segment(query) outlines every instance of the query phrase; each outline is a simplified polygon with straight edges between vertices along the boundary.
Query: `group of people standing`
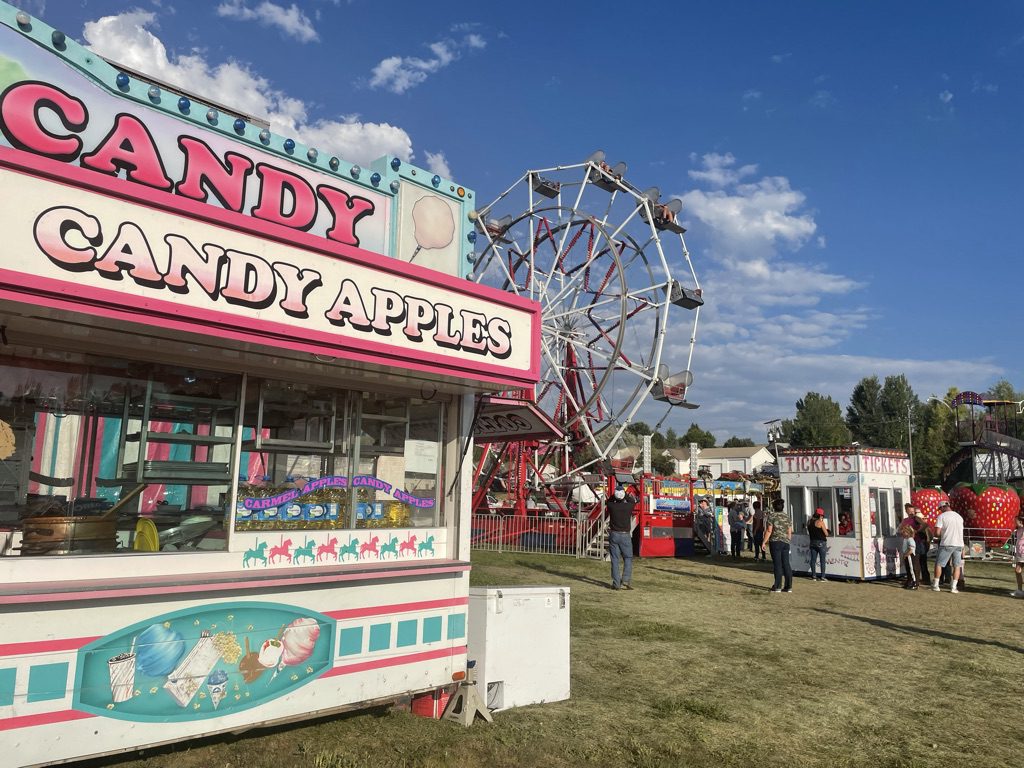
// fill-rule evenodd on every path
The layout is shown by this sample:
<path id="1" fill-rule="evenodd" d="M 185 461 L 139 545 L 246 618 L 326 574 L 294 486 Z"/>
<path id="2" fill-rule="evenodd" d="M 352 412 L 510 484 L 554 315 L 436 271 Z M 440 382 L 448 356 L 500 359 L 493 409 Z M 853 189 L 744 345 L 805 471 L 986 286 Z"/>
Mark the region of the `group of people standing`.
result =
<path id="1" fill-rule="evenodd" d="M 957 594 L 963 587 L 964 519 L 952 509 L 948 501 L 941 501 L 935 526 L 929 526 L 922 511 L 909 503 L 904 505 L 905 515 L 896 530 L 900 538 L 900 560 L 906 575 L 903 588 L 915 591 L 930 575 L 932 591 L 940 591 L 943 581 L 950 583 L 950 593 Z M 793 580 L 790 552 L 793 524 L 783 499 L 775 498 L 769 511 L 763 511 L 760 501 L 736 500 L 727 507 L 732 557 L 741 559 L 744 546 L 755 554 L 754 560 L 767 559 L 766 547 L 772 558 L 774 581 L 770 591 L 774 593 L 791 593 Z M 609 544 L 613 589 L 632 589 L 632 518 L 636 502 L 635 497 L 619 487 L 606 502 L 610 525 Z M 810 579 L 820 582 L 826 581 L 828 542 L 832 535 L 823 509 L 817 508 L 807 522 Z M 1018 517 L 1010 544 L 1017 585 L 1011 596 L 1024 598 L 1024 514 Z M 709 500 L 701 497 L 695 515 L 695 526 L 714 519 Z M 928 555 L 934 545 L 935 565 L 929 574 Z"/>
<path id="2" fill-rule="evenodd" d="M 793 532 L 791 520 L 785 509 L 785 502 L 781 499 L 773 500 L 770 511 L 763 511 L 761 502 L 742 499 L 731 503 L 728 508 L 732 556 L 741 559 L 745 540 L 749 550 L 754 552 L 755 560 L 766 560 L 770 553 L 773 566 L 774 582 L 771 591 L 775 593 L 792 593 L 793 573 L 790 558 L 790 543 Z M 828 533 L 821 513 L 820 518 L 822 526 L 819 530 L 823 545 Z M 820 580 L 824 581 L 825 550 L 821 547 L 821 571 Z M 812 533 L 812 555 L 815 551 L 815 537 Z M 707 505 L 707 499 L 701 499 L 700 505 Z M 812 578 L 815 572 L 812 559 Z"/>
<path id="3" fill-rule="evenodd" d="M 952 509 L 948 500 L 939 503 L 939 513 L 933 526 L 928 525 L 921 510 L 910 504 L 905 505 L 906 515 L 897 530 L 901 540 L 901 557 L 907 574 L 904 587 L 908 589 L 917 589 L 920 583 L 931 577 L 931 590 L 940 592 L 942 582 L 949 582 L 951 593 L 956 594 L 964 588 L 964 518 Z M 928 566 L 928 552 L 934 547 L 935 553 L 935 565 L 930 575 Z M 1019 519 L 1018 528 L 1023 525 Z"/>
<path id="4" fill-rule="evenodd" d="M 754 551 L 754 560 L 767 559 L 764 543 L 765 515 L 760 502 L 744 498 L 733 501 L 728 507 L 728 521 L 730 529 L 731 553 L 733 557 L 741 558 L 745 543 L 747 551 Z M 701 499 L 701 503 L 707 505 L 707 499 Z"/>
<path id="5" fill-rule="evenodd" d="M 745 541 L 749 550 L 754 552 L 755 560 L 766 560 L 770 553 L 773 566 L 774 580 L 771 593 L 791 593 L 793 577 L 790 555 L 791 538 L 793 533 L 792 524 L 782 499 L 775 499 L 771 504 L 771 510 L 763 511 L 761 502 L 742 499 L 732 502 L 728 507 L 728 521 L 730 529 L 731 555 L 741 559 Z M 825 539 L 828 535 L 823 513 L 819 516 L 816 512 L 815 520 L 820 520 L 820 527 L 814 528 L 821 536 L 820 558 L 821 566 L 820 580 L 824 582 L 825 566 Z M 708 500 L 703 498 L 699 501 L 698 516 L 702 509 L 709 511 Z M 818 551 L 816 535 L 812 532 L 812 555 Z M 812 578 L 814 575 L 814 567 L 812 559 Z"/>

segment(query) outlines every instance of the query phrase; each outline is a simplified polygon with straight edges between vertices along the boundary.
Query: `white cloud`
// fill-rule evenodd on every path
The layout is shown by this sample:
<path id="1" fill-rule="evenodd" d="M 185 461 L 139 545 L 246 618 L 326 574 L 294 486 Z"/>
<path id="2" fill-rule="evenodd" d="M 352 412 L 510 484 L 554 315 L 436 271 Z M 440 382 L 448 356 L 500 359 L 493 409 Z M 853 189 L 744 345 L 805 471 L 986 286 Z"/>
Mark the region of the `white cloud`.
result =
<path id="1" fill-rule="evenodd" d="M 792 53 L 785 53 L 781 54 L 773 54 L 770 58 L 772 62 L 778 64 L 782 63 L 792 56 Z"/>
<path id="2" fill-rule="evenodd" d="M 805 202 L 804 194 L 791 188 L 788 179 L 781 177 L 765 177 L 754 183 L 736 184 L 731 191 L 720 189 L 710 191 L 694 190 L 681 196 L 686 209 L 706 226 L 717 243 L 731 253 L 744 253 L 749 256 L 773 252 L 781 245 L 792 249 L 799 248 L 816 232 L 817 226 L 811 214 L 799 212 Z M 714 172 L 706 165 L 704 173 Z"/>
<path id="3" fill-rule="evenodd" d="M 7 0 L 16 7 L 27 12 L 32 15 L 39 17 L 45 16 L 47 3 L 46 0 Z"/>
<path id="4" fill-rule="evenodd" d="M 447 39 L 434 42 L 426 45 L 432 55 L 426 58 L 415 56 L 393 56 L 383 59 L 373 68 L 369 82 L 370 88 L 382 88 L 396 94 L 401 94 L 421 84 L 431 75 L 460 58 L 464 50 L 479 50 L 486 47 L 486 41 L 480 33 L 472 32 L 464 35 L 460 40 Z M 457 29 L 467 26 L 459 24 Z"/>
<path id="5" fill-rule="evenodd" d="M 982 92 L 995 95 L 999 90 L 999 86 L 993 83 L 985 82 L 978 76 L 975 77 L 972 83 L 972 92 Z"/>
<path id="6" fill-rule="evenodd" d="M 427 168 L 433 173 L 445 178 L 451 178 L 451 172 L 445 154 L 442 152 L 433 153 L 429 151 L 425 151 L 425 156 Z"/>
<path id="7" fill-rule="evenodd" d="M 743 93 L 741 97 L 742 111 L 748 111 L 761 100 L 763 95 L 761 91 L 751 89 Z"/>
<path id="8" fill-rule="evenodd" d="M 696 377 L 689 398 L 702 405 L 698 411 L 677 411 L 663 424 L 662 431 L 672 426 L 680 433 L 693 421 L 714 432 L 720 443 L 731 435 L 748 436 L 762 443 L 766 437 L 763 422 L 776 418 L 792 418 L 795 412 L 795 402 L 811 390 L 830 396 L 839 403 L 844 412 L 854 386 L 865 376 L 905 374 L 919 398 L 934 392 L 944 393 L 951 384 L 981 392 L 1004 374 L 1004 368 L 990 360 L 951 359 L 930 361 L 907 358 L 888 358 L 880 356 L 827 353 L 812 349 L 794 349 L 787 345 L 754 336 L 711 345 L 699 345 L 695 355 Z M 654 424 L 663 412 L 662 406 L 650 404 L 637 417 Z"/>
<path id="9" fill-rule="evenodd" d="M 309 17 L 294 3 L 288 7 L 264 0 L 253 7 L 240 0 L 227 0 L 218 4 L 217 11 L 218 16 L 246 21 L 255 21 L 266 26 L 276 27 L 286 34 L 304 43 L 319 40 L 318 35 Z"/>
<path id="10" fill-rule="evenodd" d="M 413 155 L 412 141 L 406 131 L 386 123 L 361 122 L 357 115 L 340 116 L 333 119 L 309 117 L 307 104 L 277 89 L 264 77 L 245 64 L 234 60 L 212 65 L 197 51 L 179 56 L 170 56 L 161 40 L 147 28 L 155 26 L 155 14 L 145 11 L 133 11 L 85 23 L 82 33 L 88 47 L 133 69 L 190 90 L 202 82 L 202 93 L 213 100 L 246 113 L 266 118 L 275 132 L 298 139 L 325 152 L 331 152 L 351 162 L 367 163 L 387 153 L 409 161 Z"/>
<path id="11" fill-rule="evenodd" d="M 757 176 L 758 165 L 740 165 L 731 153 L 690 156 L 700 167 L 689 172 L 691 179 L 710 188 L 681 193 L 689 231 L 688 238 L 706 301 L 701 313 L 692 367 L 695 378 L 687 399 L 702 405 L 699 411 L 673 411 L 662 425 L 662 433 L 670 426 L 681 434 L 693 421 L 714 432 L 720 442 L 733 434 L 764 441 L 764 420 L 793 417 L 796 401 L 810 391 L 830 395 L 845 409 L 854 386 L 863 376 L 905 373 L 918 395 L 945 391 L 951 383 L 983 392 L 1005 370 L 992 359 L 962 359 L 933 361 L 843 353 L 844 346 L 877 323 L 882 312 L 855 295 L 866 285 L 822 260 L 827 244 L 804 193 L 783 176 Z M 689 334 L 670 333 L 662 354 L 665 360 L 687 360 Z M 635 418 L 654 424 L 664 416 L 664 405 L 646 402 Z M 908 337 L 928 330 L 907 328 Z"/>
<path id="12" fill-rule="evenodd" d="M 746 165 L 739 168 L 732 168 L 735 164 L 735 157 L 730 153 L 722 154 L 710 153 L 702 156 L 701 160 L 704 166 L 704 170 L 692 170 L 688 172 L 690 177 L 698 181 L 706 182 L 716 187 L 722 187 L 730 184 L 734 184 L 746 176 L 756 173 L 757 165 Z M 691 159 L 695 159 L 696 155 L 691 155 Z"/>
<path id="13" fill-rule="evenodd" d="M 944 104 L 948 104 L 954 99 L 954 94 L 948 90 L 943 90 L 939 95 L 939 100 Z"/>
<path id="14" fill-rule="evenodd" d="M 830 91 L 823 89 L 818 89 L 812 96 L 810 100 L 812 105 L 822 109 L 827 108 L 835 104 L 837 100 Z"/>

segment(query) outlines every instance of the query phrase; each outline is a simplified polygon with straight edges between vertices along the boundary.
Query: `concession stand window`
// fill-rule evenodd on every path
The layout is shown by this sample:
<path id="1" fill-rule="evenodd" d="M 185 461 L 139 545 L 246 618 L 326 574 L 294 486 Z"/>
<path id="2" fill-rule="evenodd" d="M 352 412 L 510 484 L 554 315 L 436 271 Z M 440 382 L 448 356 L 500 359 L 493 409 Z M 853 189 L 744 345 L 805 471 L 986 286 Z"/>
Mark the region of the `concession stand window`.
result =
<path id="1" fill-rule="evenodd" d="M 0 363 L 0 472 L 0 556 L 38 556 L 227 550 L 231 531 L 256 531 L 426 527 L 441 525 L 441 471 L 449 404 L 443 397 L 427 400 L 67 352 L 18 347 Z"/>

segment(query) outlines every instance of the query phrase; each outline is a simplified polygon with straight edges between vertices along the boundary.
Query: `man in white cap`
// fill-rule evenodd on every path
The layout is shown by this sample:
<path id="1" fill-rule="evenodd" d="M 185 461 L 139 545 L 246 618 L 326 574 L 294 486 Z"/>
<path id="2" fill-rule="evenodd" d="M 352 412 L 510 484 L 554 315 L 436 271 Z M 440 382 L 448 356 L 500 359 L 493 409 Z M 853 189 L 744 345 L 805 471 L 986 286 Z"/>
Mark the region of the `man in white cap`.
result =
<path id="1" fill-rule="evenodd" d="M 611 563 L 612 589 L 617 590 L 621 589 L 632 590 L 631 584 L 633 551 L 632 532 L 632 519 L 636 501 L 620 484 L 606 501 L 606 508 L 609 518 L 609 536 L 608 545 Z M 622 571 L 620 577 L 620 559 L 622 563 Z"/>
<path id="2" fill-rule="evenodd" d="M 964 529 L 963 518 L 956 512 L 952 510 L 948 501 L 942 501 L 939 505 L 939 514 L 935 524 L 936 535 L 939 539 L 939 545 L 932 583 L 932 591 L 940 591 L 939 581 L 942 570 L 947 564 L 951 564 L 953 568 L 950 593 L 958 593 L 957 585 L 959 580 L 963 561 L 962 556 L 964 541 Z"/>

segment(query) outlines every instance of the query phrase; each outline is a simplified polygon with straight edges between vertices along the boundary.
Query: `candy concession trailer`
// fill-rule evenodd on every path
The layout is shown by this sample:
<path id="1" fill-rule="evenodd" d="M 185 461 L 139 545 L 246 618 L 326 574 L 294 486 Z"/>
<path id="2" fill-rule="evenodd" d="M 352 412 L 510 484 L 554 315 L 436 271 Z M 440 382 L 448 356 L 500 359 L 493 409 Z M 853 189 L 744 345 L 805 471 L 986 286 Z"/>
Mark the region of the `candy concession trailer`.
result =
<path id="1" fill-rule="evenodd" d="M 390 156 L 363 168 L 272 133 L 247 118 L 119 70 L 30 15 L 0 2 L 0 537 L 0 740 L 7 765 L 40 765 L 318 715 L 452 684 L 466 669 L 470 430 L 478 393 L 533 387 L 539 369 L 539 305 L 465 280 L 472 253 L 474 192 Z"/>

